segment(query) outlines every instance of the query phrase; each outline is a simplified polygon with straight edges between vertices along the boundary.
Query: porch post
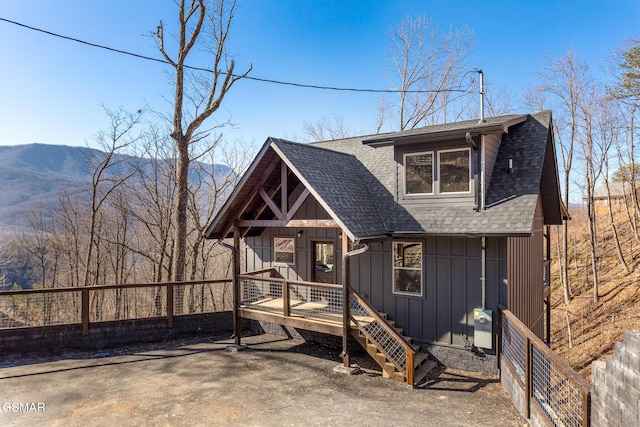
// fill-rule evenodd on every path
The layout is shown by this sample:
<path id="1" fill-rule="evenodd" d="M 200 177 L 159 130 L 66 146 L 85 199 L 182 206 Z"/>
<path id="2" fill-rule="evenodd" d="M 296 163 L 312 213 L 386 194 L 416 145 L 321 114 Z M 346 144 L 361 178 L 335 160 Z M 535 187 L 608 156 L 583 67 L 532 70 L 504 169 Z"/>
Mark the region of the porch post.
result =
<path id="1" fill-rule="evenodd" d="M 242 324 L 239 312 L 240 300 L 240 283 L 238 277 L 240 273 L 240 231 L 237 222 L 235 222 L 233 230 L 234 247 L 233 254 L 233 320 L 235 345 L 240 346 L 241 342 Z"/>
<path id="2" fill-rule="evenodd" d="M 349 260 L 352 256 L 361 254 L 365 252 L 370 248 L 366 243 L 364 247 L 348 252 L 343 252 L 348 249 L 348 238 L 345 238 L 345 234 L 343 231 L 343 244 L 342 267 L 343 304 L 343 350 L 340 356 L 343 358 L 344 367 L 349 368 L 351 367 L 350 358 L 350 342 L 349 338 L 350 332 L 351 306 L 350 308 L 350 287 Z"/>
<path id="3" fill-rule="evenodd" d="M 346 233 L 342 230 L 342 240 L 341 238 L 342 253 L 341 280 L 343 288 L 343 350 L 341 355 L 343 358 L 343 365 L 348 368 L 351 366 L 350 359 L 349 332 L 350 316 L 350 306 L 349 285 L 348 280 L 349 276 L 348 271 L 348 257 L 346 256 L 349 251 L 348 245 L 349 239 Z"/>

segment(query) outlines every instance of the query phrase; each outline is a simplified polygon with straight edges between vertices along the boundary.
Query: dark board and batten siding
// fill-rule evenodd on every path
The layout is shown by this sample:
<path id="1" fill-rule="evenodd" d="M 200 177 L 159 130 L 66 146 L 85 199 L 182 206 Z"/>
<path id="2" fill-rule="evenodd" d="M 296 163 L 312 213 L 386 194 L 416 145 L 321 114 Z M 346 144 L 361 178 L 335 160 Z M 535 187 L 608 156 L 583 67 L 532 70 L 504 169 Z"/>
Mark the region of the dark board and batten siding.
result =
<path id="1" fill-rule="evenodd" d="M 452 346 L 463 348 L 465 344 L 464 337 L 473 343 L 473 310 L 482 306 L 481 269 L 481 238 L 468 238 L 428 237 L 421 240 L 424 248 L 423 266 L 424 288 L 422 297 L 399 295 L 392 293 L 392 240 L 371 243 L 369 251 L 353 259 L 351 270 L 353 288 L 379 310 L 386 313 L 418 343 Z M 488 238 L 487 243 L 487 308 L 495 309 L 498 303 L 505 304 L 507 296 L 504 281 L 506 277 L 506 238 Z"/>
<path id="2" fill-rule="evenodd" d="M 315 241 L 333 241 L 335 250 L 335 263 L 334 270 L 338 284 L 340 280 L 341 262 L 341 253 L 340 240 L 338 236 L 340 230 L 336 228 L 266 228 L 260 236 L 245 237 L 244 254 L 244 271 L 249 272 L 273 267 L 277 270 L 278 276 L 290 280 L 311 280 L 311 270 L 312 266 L 311 255 L 312 246 Z M 273 237 L 295 237 L 295 265 L 290 265 L 273 262 Z M 295 216 L 295 219 L 304 219 L 308 218 L 319 219 L 331 219 L 328 214 L 313 197 L 309 196 Z M 302 235 L 298 238 L 297 233 L 302 230 Z M 293 194 L 291 198 L 297 195 Z"/>
<path id="3" fill-rule="evenodd" d="M 544 245 L 543 233 L 544 221 L 541 203 L 539 199 L 533 223 L 532 233 L 530 237 L 511 237 L 507 239 L 508 289 L 508 302 L 507 307 L 531 330 L 540 338 L 544 340 L 544 302 L 543 275 Z"/>

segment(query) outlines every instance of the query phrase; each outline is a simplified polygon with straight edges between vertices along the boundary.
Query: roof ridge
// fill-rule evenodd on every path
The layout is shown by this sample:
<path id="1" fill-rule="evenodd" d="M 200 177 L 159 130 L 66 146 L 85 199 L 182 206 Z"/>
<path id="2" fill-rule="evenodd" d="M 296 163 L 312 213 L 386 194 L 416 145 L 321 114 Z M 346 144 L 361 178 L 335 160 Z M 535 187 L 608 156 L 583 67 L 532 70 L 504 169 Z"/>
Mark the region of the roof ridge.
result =
<path id="1" fill-rule="evenodd" d="M 277 144 L 281 143 L 293 145 L 301 147 L 306 147 L 315 149 L 329 152 L 343 155 L 356 158 L 356 156 L 352 154 L 343 152 L 328 148 L 315 146 L 314 143 L 304 143 L 287 140 L 273 137 L 269 137 L 268 140 L 269 142 L 273 142 Z M 322 141 L 325 142 L 330 142 L 328 141 Z M 338 141 L 337 139 L 333 141 Z"/>

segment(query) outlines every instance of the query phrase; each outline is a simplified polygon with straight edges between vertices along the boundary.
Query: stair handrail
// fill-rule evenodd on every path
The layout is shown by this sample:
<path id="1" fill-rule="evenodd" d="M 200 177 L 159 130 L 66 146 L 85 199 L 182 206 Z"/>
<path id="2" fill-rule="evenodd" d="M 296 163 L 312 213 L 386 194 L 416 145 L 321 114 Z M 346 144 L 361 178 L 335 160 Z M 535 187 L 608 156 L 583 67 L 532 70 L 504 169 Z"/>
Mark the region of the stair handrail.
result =
<path id="1" fill-rule="evenodd" d="M 396 340 L 400 342 L 403 347 L 414 355 L 417 353 L 416 351 L 406 339 L 406 338 L 393 328 L 378 312 L 375 308 L 374 308 L 359 295 L 353 288 L 349 287 L 350 294 L 352 294 L 372 315 L 382 326 L 385 330 L 391 334 Z M 350 317 L 355 320 L 353 316 Z"/>

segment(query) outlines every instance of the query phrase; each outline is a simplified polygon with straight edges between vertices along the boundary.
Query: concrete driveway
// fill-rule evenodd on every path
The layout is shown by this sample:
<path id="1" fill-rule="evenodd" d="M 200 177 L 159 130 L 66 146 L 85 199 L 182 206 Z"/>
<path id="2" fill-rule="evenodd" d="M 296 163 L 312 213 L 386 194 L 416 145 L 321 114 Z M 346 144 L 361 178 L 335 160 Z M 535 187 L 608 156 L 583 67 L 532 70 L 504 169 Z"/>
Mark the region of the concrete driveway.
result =
<path id="1" fill-rule="evenodd" d="M 339 360 L 337 350 L 270 335 L 262 335 L 243 339 L 250 349 L 236 353 L 226 348 L 230 341 L 211 338 L 151 348 L 147 346 L 94 355 L 70 355 L 65 359 L 0 367 L 0 426 L 115 426 L 119 425 L 164 426 L 229 425 L 264 426 L 296 426 L 333 425 L 370 426 L 409 425 L 434 426 L 519 426 L 526 425 L 497 380 L 466 372 L 441 370 L 417 390 L 381 377 L 379 371 L 367 368 L 361 375 L 349 376 L 332 372 Z M 363 357 L 354 361 L 371 368 L 370 360 Z"/>

